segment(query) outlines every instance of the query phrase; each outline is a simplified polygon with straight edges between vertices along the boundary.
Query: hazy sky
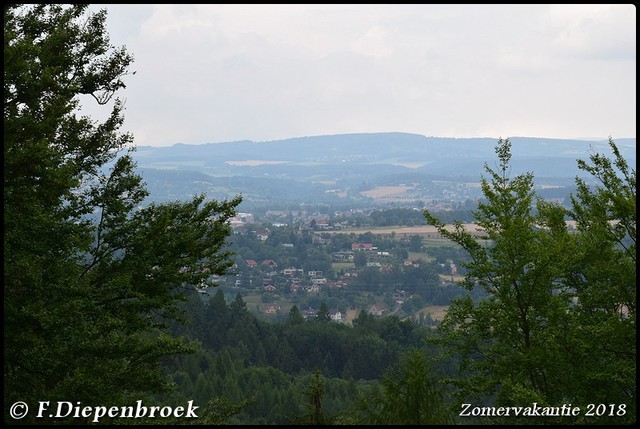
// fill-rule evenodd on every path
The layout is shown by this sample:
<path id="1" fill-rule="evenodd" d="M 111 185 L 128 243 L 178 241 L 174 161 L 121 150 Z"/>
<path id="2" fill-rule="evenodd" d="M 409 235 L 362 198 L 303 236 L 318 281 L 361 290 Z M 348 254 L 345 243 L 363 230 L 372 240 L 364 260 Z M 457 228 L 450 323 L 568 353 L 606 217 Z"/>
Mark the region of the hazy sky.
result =
<path id="1" fill-rule="evenodd" d="M 636 9 L 631 5 L 313 5 L 215 5 L 211 4 L 103 5 L 91 7 L 108 9 L 107 28 L 114 46 L 125 45 L 136 58 L 132 68 L 137 74 L 126 78 L 127 88 L 119 94 L 126 102 L 124 130 L 134 133 L 136 145 L 170 146 L 178 142 L 196 144 L 243 140 L 264 141 L 304 136 L 367 132 L 407 132 L 440 137 L 494 137 L 615 138 L 636 137 Z"/>

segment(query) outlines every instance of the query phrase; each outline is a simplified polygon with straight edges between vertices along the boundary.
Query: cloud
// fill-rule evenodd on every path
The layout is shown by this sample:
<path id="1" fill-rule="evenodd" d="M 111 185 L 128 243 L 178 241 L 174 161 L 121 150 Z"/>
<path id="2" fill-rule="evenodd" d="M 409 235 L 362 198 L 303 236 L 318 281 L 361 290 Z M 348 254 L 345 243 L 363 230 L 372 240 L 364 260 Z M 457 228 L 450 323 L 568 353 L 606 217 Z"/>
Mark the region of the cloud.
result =
<path id="1" fill-rule="evenodd" d="M 381 59 L 387 57 L 391 54 L 392 49 L 387 38 L 387 33 L 384 28 L 377 26 L 370 29 L 352 45 L 355 52 L 378 59 Z"/>
<path id="2" fill-rule="evenodd" d="M 630 37 L 629 30 L 636 27 L 636 11 L 634 5 L 586 5 L 551 5 L 549 10 L 551 22 L 557 32 L 554 44 L 558 55 L 565 55 L 599 59 L 617 59 L 636 60 L 636 37 Z"/>
<path id="3" fill-rule="evenodd" d="M 262 5 L 165 4 L 161 5 L 108 5 L 108 27 L 115 45 L 125 44 L 135 57 L 136 76 L 129 78 L 123 95 L 127 100 L 125 128 L 133 133 L 139 145 L 169 145 L 177 142 L 200 143 L 250 139 L 259 141 L 308 135 L 359 132 L 398 131 L 452 137 L 523 135 L 564 138 L 611 135 L 635 137 L 635 12 L 630 5 L 349 5 L 332 4 Z"/>

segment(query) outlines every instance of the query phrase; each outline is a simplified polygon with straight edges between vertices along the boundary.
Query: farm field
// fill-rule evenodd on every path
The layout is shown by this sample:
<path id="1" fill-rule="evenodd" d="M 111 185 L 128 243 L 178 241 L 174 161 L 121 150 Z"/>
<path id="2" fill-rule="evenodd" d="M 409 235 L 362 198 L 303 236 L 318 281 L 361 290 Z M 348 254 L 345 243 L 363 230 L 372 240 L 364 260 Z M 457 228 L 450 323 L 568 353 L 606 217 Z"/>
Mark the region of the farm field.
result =
<path id="1" fill-rule="evenodd" d="M 294 304 L 294 303 L 286 299 L 279 295 L 277 298 L 272 301 L 268 302 L 262 302 L 262 293 L 253 293 L 242 297 L 249 311 L 256 312 L 262 315 L 267 306 L 274 304 L 280 306 L 281 310 L 280 312 L 286 314 L 290 311 Z"/>
<path id="2" fill-rule="evenodd" d="M 422 252 L 414 252 L 410 251 L 408 259 L 413 260 L 420 260 L 426 262 L 430 262 L 434 260 L 435 259 L 427 254 L 428 253 Z"/>
<path id="3" fill-rule="evenodd" d="M 424 238 L 441 238 L 436 228 L 431 225 L 423 225 L 421 226 L 403 226 L 381 227 L 373 227 L 351 228 L 344 229 L 333 231 L 321 231 L 324 233 L 334 234 L 338 233 L 349 234 L 363 234 L 368 232 L 375 234 L 390 235 L 394 233 L 396 238 L 403 238 L 418 234 Z M 462 225 L 469 232 L 474 233 L 478 232 L 477 229 L 479 228 L 477 224 L 467 223 Z"/>
<path id="4" fill-rule="evenodd" d="M 337 272 L 341 270 L 346 270 L 354 268 L 354 263 L 352 262 L 335 262 L 331 264 L 332 266 L 332 271 Z"/>
<path id="5" fill-rule="evenodd" d="M 430 305 L 432 306 L 427 306 L 423 308 L 416 313 L 417 315 L 422 314 L 430 314 L 432 319 L 435 320 L 441 321 L 445 316 L 449 306 L 447 305 Z"/>
<path id="6" fill-rule="evenodd" d="M 415 186 L 397 185 L 395 186 L 379 186 L 371 190 L 361 192 L 361 195 L 372 198 L 376 201 L 396 201 L 415 200 L 419 199 L 417 195 L 412 195 L 410 191 L 415 191 Z"/>
<path id="7" fill-rule="evenodd" d="M 456 274 L 457 275 L 447 274 L 439 274 L 439 276 L 442 280 L 446 281 L 455 282 L 459 282 L 463 280 L 464 280 L 464 276 Z"/>

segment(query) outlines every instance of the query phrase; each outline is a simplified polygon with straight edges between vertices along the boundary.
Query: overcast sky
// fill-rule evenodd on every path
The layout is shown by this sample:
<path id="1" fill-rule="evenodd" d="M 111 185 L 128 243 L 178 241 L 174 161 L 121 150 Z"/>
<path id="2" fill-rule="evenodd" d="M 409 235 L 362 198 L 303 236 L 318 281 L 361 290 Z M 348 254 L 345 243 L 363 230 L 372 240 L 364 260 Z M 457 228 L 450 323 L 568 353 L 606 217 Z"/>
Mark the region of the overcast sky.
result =
<path id="1" fill-rule="evenodd" d="M 119 94 L 126 102 L 124 130 L 134 133 L 136 145 L 168 146 L 177 143 L 198 144 L 244 140 L 265 141 L 305 136 L 368 132 L 406 132 L 439 137 L 492 137 L 613 138 L 636 137 L 636 11 L 633 5 L 288 5 L 175 5 L 102 5 L 91 7 L 108 9 L 107 28 L 114 46 L 125 45 L 134 56 L 135 75 L 126 78 L 127 89 Z"/>

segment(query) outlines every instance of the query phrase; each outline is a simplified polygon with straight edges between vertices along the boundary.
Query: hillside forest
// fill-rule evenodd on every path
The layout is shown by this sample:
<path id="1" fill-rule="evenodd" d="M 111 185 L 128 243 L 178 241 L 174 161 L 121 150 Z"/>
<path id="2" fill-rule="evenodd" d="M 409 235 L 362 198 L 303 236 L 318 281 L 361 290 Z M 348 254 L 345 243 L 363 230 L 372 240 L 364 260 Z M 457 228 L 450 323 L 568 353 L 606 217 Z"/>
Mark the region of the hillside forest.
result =
<path id="1" fill-rule="evenodd" d="M 481 196 L 474 203 L 446 211 L 399 209 L 295 217 L 286 212 L 284 220 L 252 220 L 239 211 L 242 195 L 212 200 L 203 193 L 168 202 L 148 201 L 149 191 L 134 159 L 134 136 L 121 132 L 125 107 L 118 95 L 132 75 L 133 55 L 124 47 L 112 47 L 105 29 L 106 11 L 90 12 L 87 5 L 30 4 L 4 6 L 4 422 L 8 424 L 170 424 L 279 425 L 634 424 L 636 417 L 636 172 L 610 137 L 607 149 L 575 161 L 581 173 L 567 204 L 539 196 L 533 172 L 512 172 L 512 141 L 498 138 L 493 162 L 484 164 L 479 180 Z M 80 114 L 80 100 L 96 102 L 108 113 L 102 122 Z M 136 406 L 156 407 L 159 414 L 134 417 L 129 410 Z M 46 405 L 69 406 L 69 413 L 44 413 Z M 195 415 L 165 412 L 188 407 Z M 407 226 L 429 228 L 402 233 Z"/>

